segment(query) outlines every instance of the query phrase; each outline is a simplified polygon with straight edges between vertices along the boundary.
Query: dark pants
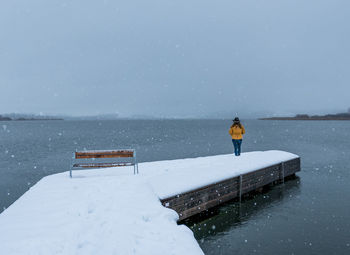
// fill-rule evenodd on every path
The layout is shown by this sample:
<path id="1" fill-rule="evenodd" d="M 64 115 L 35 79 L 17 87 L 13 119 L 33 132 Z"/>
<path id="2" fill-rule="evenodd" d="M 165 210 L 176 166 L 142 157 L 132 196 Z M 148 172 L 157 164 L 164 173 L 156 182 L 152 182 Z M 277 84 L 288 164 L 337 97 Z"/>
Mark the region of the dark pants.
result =
<path id="1" fill-rule="evenodd" d="M 241 150 L 242 139 L 232 139 L 232 142 L 234 146 L 234 152 L 236 156 L 240 156 Z"/>

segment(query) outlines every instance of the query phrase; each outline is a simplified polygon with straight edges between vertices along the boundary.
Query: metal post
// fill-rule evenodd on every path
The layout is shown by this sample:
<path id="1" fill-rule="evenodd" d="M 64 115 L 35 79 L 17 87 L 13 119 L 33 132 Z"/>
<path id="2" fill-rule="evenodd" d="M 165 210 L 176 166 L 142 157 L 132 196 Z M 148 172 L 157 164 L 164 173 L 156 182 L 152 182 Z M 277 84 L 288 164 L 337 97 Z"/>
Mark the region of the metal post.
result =
<path id="1" fill-rule="evenodd" d="M 240 175 L 239 178 L 240 182 L 239 195 L 239 200 L 241 204 L 242 196 L 242 175 Z"/>
<path id="2" fill-rule="evenodd" d="M 134 153 L 135 159 L 134 163 L 136 167 L 136 173 L 139 174 L 138 165 L 136 154 L 136 149 L 135 151 L 135 155 Z"/>
<path id="3" fill-rule="evenodd" d="M 134 176 L 136 173 L 136 150 L 134 150 L 133 154 L 134 152 Z"/>
<path id="4" fill-rule="evenodd" d="M 74 164 L 75 156 L 75 152 L 73 152 L 72 161 L 71 159 L 70 173 L 70 178 L 72 178 L 72 169 Z"/>

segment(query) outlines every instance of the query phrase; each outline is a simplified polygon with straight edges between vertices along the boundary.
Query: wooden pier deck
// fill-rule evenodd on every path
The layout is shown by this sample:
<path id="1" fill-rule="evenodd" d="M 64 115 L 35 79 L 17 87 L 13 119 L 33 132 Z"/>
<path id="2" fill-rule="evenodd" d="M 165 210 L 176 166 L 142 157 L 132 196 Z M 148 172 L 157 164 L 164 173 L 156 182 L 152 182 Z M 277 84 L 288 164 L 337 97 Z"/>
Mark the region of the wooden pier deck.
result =
<path id="1" fill-rule="evenodd" d="M 1 249 L 4 254 L 53 254 L 55 250 L 67 254 L 96 254 L 96 250 L 103 254 L 168 254 L 170 249 L 175 254 L 203 254 L 191 231 L 183 225 L 179 226 L 177 222 L 243 195 L 251 191 L 283 179 L 300 171 L 300 159 L 296 154 L 280 151 L 243 152 L 239 158 L 231 154 L 194 158 L 140 163 L 140 174 L 134 175 L 132 166 L 117 168 L 103 168 L 87 170 L 78 170 L 74 172 L 73 178 L 69 178 L 69 171 L 45 177 L 36 184 L 12 205 L 0 215 L 0 225 L 3 231 L 0 237 Z"/>
<path id="2" fill-rule="evenodd" d="M 179 221 L 183 220 L 231 200 L 236 198 L 240 198 L 245 194 L 263 187 L 277 181 L 283 182 L 286 177 L 293 175 L 300 170 L 300 158 L 296 158 L 277 164 L 276 164 L 244 174 L 230 178 L 186 192 L 162 199 L 161 202 L 164 206 L 175 210 L 179 215 Z"/>

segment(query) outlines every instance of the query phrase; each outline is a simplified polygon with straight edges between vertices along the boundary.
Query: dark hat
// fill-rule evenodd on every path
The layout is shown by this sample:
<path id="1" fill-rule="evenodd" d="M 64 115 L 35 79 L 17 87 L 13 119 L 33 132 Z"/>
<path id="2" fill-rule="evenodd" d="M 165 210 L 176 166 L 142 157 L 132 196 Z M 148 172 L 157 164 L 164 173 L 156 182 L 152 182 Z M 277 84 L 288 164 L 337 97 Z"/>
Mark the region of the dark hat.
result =
<path id="1" fill-rule="evenodd" d="M 233 121 L 235 122 L 239 122 L 240 121 L 238 117 L 235 117 Z"/>

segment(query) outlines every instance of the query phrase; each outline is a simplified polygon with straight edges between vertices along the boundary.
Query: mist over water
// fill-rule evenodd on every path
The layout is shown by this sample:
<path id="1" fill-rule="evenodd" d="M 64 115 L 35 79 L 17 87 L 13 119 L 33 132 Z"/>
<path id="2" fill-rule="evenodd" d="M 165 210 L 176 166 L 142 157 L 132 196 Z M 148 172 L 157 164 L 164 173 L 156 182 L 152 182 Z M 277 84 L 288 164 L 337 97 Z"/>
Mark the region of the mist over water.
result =
<path id="1" fill-rule="evenodd" d="M 195 235 L 205 254 L 349 254 L 350 250 L 349 230 L 350 226 L 350 205 L 349 201 L 350 187 L 350 122 L 342 121 L 272 121 L 242 120 L 247 132 L 243 141 L 243 151 L 280 149 L 300 155 L 302 160 L 302 170 L 296 179 L 289 180 L 283 185 L 275 186 L 261 194 L 245 199 L 242 204 L 233 202 L 217 209 L 211 218 L 188 223 Z M 44 121 L 8 122 L 4 121 L 0 123 L 0 211 L 7 207 L 44 176 L 69 170 L 72 154 L 75 150 L 94 149 L 136 148 L 140 162 L 233 153 L 233 148 L 228 130 L 232 120 L 119 120 L 115 121 Z"/>

